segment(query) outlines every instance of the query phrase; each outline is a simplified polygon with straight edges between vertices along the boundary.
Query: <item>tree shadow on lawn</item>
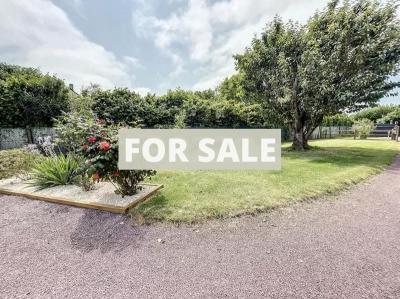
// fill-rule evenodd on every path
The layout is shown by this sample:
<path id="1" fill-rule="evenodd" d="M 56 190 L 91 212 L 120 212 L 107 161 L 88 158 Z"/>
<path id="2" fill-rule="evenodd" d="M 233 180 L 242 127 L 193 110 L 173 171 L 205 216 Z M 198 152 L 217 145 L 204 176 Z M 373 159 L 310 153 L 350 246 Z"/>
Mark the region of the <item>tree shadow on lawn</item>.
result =
<path id="1" fill-rule="evenodd" d="M 136 226 L 125 216 L 97 210 L 87 209 L 79 220 L 78 224 L 70 236 L 71 246 L 83 252 L 89 252 L 95 250 L 99 250 L 103 253 L 113 250 L 114 251 L 119 251 L 129 246 L 135 246 L 140 239 L 142 239 L 144 232 L 143 228 Z"/>
<path id="2" fill-rule="evenodd" d="M 385 165 L 390 164 L 399 152 L 399 150 L 393 149 L 381 149 L 357 147 L 313 147 L 311 150 L 303 152 L 287 151 L 283 151 L 282 155 L 285 159 L 292 160 L 303 160 L 312 163 L 321 163 L 334 164 L 339 166 L 350 167 L 357 165 L 367 165 L 378 169 Z"/>

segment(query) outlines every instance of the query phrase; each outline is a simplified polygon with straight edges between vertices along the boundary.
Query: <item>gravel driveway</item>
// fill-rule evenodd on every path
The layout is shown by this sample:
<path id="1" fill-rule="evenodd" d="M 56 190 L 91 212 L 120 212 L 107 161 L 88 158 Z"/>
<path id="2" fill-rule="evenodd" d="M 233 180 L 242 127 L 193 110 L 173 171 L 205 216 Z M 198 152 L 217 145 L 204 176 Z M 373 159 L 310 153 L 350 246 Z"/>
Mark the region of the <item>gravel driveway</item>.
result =
<path id="1" fill-rule="evenodd" d="M 95 298 L 224 298 L 228 297 L 255 298 L 265 297 L 282 298 L 400 298 L 400 157 L 383 173 L 337 197 L 298 204 L 263 215 L 211 222 L 201 225 L 176 227 L 168 225 L 137 226 L 125 217 L 97 211 L 81 209 L 8 196 L 0 196 L 0 297 Z"/>

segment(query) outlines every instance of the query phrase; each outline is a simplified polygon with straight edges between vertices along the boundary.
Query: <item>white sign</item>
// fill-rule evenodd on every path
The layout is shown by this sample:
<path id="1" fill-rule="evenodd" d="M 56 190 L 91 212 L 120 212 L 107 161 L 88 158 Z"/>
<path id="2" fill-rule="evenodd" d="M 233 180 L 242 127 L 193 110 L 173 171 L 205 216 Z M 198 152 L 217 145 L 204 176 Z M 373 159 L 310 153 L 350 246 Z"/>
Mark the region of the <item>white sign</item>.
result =
<path id="1" fill-rule="evenodd" d="M 119 169 L 189 169 L 193 170 L 200 169 L 230 169 L 234 170 L 247 169 L 281 169 L 281 131 L 274 129 L 120 129 L 119 134 Z"/>

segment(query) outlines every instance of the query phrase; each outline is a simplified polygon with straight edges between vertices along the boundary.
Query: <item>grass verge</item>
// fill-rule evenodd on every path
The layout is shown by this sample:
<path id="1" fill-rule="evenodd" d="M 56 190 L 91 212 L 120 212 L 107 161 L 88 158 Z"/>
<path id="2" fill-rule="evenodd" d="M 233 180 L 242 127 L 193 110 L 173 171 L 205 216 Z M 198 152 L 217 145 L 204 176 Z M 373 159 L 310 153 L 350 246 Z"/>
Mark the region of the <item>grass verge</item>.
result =
<path id="1" fill-rule="evenodd" d="M 134 216 L 138 214 L 148 221 L 185 222 L 196 222 L 211 218 L 227 217 L 263 211 L 285 205 L 291 202 L 317 197 L 326 194 L 339 191 L 370 176 L 379 172 L 390 163 L 399 151 L 400 145 L 392 141 L 375 139 L 367 140 L 337 139 L 311 141 L 313 149 L 307 152 L 297 152 L 289 150 L 289 144 L 283 145 L 282 171 L 161 171 L 151 180 L 166 186 L 158 194 L 131 211 Z"/>

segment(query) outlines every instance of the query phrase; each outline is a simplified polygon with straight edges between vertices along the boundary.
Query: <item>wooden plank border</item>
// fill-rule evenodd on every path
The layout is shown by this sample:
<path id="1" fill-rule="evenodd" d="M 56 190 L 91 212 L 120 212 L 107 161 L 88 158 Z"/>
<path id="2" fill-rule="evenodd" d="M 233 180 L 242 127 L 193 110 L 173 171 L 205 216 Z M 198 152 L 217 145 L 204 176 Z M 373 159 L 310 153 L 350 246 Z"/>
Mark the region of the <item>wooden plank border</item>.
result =
<path id="1" fill-rule="evenodd" d="M 44 201 L 59 204 L 61 204 L 84 208 L 96 209 L 120 214 L 126 213 L 129 209 L 133 207 L 147 199 L 163 187 L 163 185 L 153 184 L 142 184 L 140 185 L 154 186 L 155 188 L 149 192 L 138 198 L 134 201 L 124 206 L 118 206 L 86 201 L 78 199 L 69 198 L 54 196 L 44 195 L 36 193 L 31 192 L 17 191 L 6 188 L 0 188 L 0 193 L 5 195 L 20 196 L 31 199 Z"/>

